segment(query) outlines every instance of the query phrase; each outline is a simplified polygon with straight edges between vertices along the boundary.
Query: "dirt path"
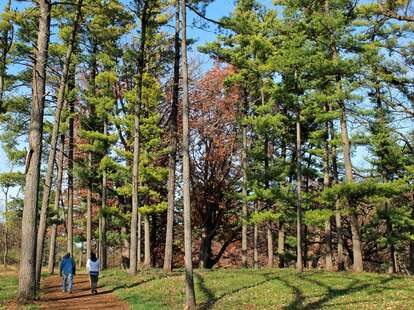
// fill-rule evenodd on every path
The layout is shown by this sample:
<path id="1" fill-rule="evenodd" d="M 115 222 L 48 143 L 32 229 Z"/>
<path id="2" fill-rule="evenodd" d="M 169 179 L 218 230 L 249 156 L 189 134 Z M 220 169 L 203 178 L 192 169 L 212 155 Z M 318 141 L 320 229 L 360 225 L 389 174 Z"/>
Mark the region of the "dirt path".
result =
<path id="1" fill-rule="evenodd" d="M 129 310 L 130 308 L 113 294 L 109 288 L 101 287 L 98 284 L 98 294 L 94 295 L 90 293 L 89 279 L 87 274 L 79 274 L 74 277 L 73 293 L 69 294 L 62 291 L 61 284 L 61 278 L 58 276 L 52 276 L 48 277 L 42 282 L 41 291 L 41 297 L 38 303 L 41 309 L 55 309 L 57 310 L 62 309 L 66 310 L 91 309 Z"/>

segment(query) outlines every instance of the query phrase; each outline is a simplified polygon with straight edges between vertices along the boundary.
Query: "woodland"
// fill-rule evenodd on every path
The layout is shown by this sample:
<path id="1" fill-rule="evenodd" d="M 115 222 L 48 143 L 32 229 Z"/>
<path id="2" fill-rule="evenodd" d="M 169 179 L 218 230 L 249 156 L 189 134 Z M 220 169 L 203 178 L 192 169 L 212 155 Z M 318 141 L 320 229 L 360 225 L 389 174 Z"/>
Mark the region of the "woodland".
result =
<path id="1" fill-rule="evenodd" d="M 410 278 L 414 271 L 414 70 L 414 3 L 410 0 L 58 0 L 20 1 L 2 0 L 0 6 L 0 187 L 1 196 L 0 247 L 4 269 L 16 269 L 16 301 L 29 304 L 38 298 L 42 278 L 58 273 L 58 261 L 69 252 L 81 269 L 92 253 L 96 253 L 110 281 L 128 282 L 131 277 L 161 272 L 181 275 L 186 300 L 176 301 L 187 309 L 196 309 L 196 288 L 203 284 L 193 267 L 205 273 L 212 268 L 226 277 L 224 270 L 240 270 L 241 279 L 252 271 L 258 282 L 267 277 L 261 270 L 271 270 L 282 279 L 317 271 L 359 277 L 372 272 Z M 221 3 L 232 7 L 230 14 L 212 16 L 210 7 L 220 8 Z M 201 42 L 191 34 L 195 28 L 209 33 L 213 39 Z M 297 303 L 285 309 L 302 309 Z M 210 295 L 208 305 L 217 302 Z"/>

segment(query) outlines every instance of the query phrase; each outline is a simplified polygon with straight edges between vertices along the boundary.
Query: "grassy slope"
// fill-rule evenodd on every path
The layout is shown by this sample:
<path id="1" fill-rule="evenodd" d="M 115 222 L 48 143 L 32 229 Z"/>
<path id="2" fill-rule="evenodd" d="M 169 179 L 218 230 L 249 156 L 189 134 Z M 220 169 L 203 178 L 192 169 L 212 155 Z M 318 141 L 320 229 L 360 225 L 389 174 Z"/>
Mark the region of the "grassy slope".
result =
<path id="1" fill-rule="evenodd" d="M 196 294 L 200 309 L 414 309 L 414 278 L 392 277 L 385 275 L 371 274 L 333 273 L 313 271 L 298 274 L 291 270 L 264 269 L 258 270 L 231 270 L 195 271 Z M 112 270 L 104 273 L 101 282 L 113 288 L 114 293 L 131 305 L 133 309 L 182 309 L 184 298 L 184 287 L 181 273 L 175 273 L 168 275 L 158 270 L 151 270 L 140 273 L 137 277 L 132 277 L 119 270 Z"/>

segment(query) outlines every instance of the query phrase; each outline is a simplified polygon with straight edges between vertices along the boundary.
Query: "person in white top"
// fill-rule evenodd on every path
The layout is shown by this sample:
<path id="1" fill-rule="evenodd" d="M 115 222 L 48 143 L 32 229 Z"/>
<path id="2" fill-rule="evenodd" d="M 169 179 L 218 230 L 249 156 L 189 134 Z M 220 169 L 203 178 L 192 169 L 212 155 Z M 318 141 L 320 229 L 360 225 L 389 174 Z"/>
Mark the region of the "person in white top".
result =
<path id="1" fill-rule="evenodd" d="M 96 253 L 91 253 L 90 257 L 91 258 L 87 260 L 87 264 L 86 266 L 89 273 L 91 286 L 91 293 L 93 294 L 97 294 L 97 286 L 99 274 L 100 267 L 100 263 L 95 254 Z"/>

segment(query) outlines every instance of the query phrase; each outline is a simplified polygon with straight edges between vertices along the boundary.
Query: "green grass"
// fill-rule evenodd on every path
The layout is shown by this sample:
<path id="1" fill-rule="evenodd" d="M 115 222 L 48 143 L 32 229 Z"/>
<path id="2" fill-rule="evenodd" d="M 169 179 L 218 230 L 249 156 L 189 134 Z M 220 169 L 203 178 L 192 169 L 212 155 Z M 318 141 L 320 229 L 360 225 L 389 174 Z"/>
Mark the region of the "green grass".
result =
<path id="1" fill-rule="evenodd" d="M 18 275 L 15 267 L 10 267 L 10 270 L 2 271 L 0 273 L 0 310 L 5 309 L 7 303 L 12 300 L 16 298 L 18 290 Z M 18 309 L 25 310 L 36 310 L 40 308 L 34 304 L 28 304 L 30 305 L 18 306 Z M 42 271 L 42 278 L 48 274 Z"/>
<path id="2" fill-rule="evenodd" d="M 345 273 L 332 273 L 317 271 L 308 271 L 298 275 L 292 270 L 264 269 L 256 270 L 220 269 L 211 271 L 195 270 L 195 278 L 196 296 L 199 309 L 371 309 L 414 309 L 414 277 L 397 277 L 368 273 L 361 274 Z M 182 309 L 185 297 L 182 273 L 178 272 L 166 274 L 159 270 L 151 270 L 140 272 L 135 278 L 119 270 L 105 271 L 100 283 L 111 287 L 114 293 L 131 305 L 132 309 Z"/>
<path id="3" fill-rule="evenodd" d="M 18 284 L 18 280 L 17 276 L 18 275 L 13 272 L 9 272 L 11 273 L 0 273 L 0 309 L 4 309 L 4 304 L 11 299 L 15 298 L 16 294 L 17 294 Z"/>

